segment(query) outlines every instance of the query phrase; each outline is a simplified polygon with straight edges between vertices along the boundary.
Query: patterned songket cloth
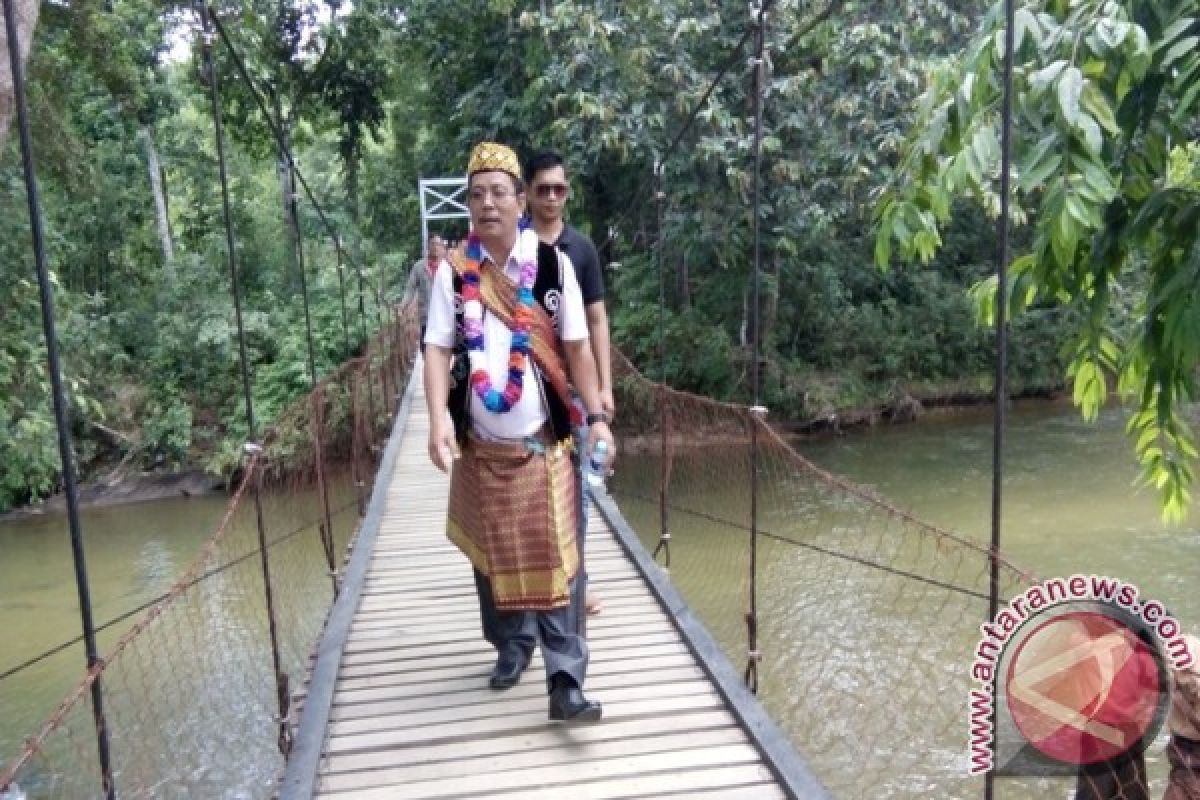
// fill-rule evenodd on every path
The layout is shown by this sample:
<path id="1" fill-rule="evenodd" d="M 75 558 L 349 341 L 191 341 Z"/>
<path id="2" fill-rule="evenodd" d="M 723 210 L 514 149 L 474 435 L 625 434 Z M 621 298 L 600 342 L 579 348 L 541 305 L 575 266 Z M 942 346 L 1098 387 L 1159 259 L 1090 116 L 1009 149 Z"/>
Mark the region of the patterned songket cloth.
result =
<path id="1" fill-rule="evenodd" d="M 528 444 L 488 442 L 470 436 L 459 460 L 455 462 L 451 479 L 447 536 L 490 581 L 497 608 L 503 611 L 539 611 L 565 607 L 570 599 L 569 586 L 579 567 L 576 533 L 578 498 L 570 441 L 544 447 L 544 454 L 533 452 Z"/>

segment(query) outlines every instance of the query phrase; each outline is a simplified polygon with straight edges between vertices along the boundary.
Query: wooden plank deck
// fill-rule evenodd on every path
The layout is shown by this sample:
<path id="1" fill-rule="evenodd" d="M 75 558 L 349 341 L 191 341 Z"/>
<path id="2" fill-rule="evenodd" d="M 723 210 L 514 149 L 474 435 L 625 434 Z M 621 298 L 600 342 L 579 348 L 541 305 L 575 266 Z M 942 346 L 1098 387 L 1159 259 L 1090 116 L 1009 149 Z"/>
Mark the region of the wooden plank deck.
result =
<path id="1" fill-rule="evenodd" d="M 557 798 L 712 797 L 762 799 L 824 795 L 801 767 L 799 783 L 764 755 L 759 735 L 729 703 L 730 687 L 718 686 L 696 651 L 594 504 L 588 527 L 587 558 L 592 585 L 603 598 L 604 612 L 588 621 L 590 664 L 585 691 L 605 708 L 602 722 L 568 727 L 547 722 L 547 696 L 540 652 L 516 687 L 502 692 L 486 687 L 495 653 L 481 637 L 478 609 L 469 563 L 444 535 L 448 480 L 431 465 L 426 453 L 428 419 L 419 387 L 410 387 L 405 402 L 409 415 L 391 444 L 377 488 L 378 528 L 358 581 L 348 580 L 346 591 L 357 590 L 352 616 L 343 618 L 341 640 L 335 669 L 326 664 L 328 706 L 317 708 L 319 691 L 312 689 L 318 723 L 304 716 L 298 749 L 309 752 L 315 774 L 306 781 L 295 779 L 305 768 L 290 762 L 281 797 L 362 798 Z M 304 727 L 323 722 L 318 744 L 304 742 Z"/>

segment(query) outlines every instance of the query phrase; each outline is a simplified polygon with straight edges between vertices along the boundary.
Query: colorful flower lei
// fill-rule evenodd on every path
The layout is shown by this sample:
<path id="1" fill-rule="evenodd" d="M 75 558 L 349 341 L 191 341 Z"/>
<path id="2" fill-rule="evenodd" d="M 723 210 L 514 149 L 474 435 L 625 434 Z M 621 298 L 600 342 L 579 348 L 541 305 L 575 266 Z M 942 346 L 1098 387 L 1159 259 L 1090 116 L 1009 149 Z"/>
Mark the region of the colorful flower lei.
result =
<path id="1" fill-rule="evenodd" d="M 470 384 L 486 408 L 493 413 L 504 413 L 510 411 L 522 396 L 524 375 L 528 359 L 534 300 L 532 290 L 537 274 L 536 254 L 538 241 L 536 233 L 530 228 L 519 232 L 513 255 L 519 264 L 520 272 L 516 293 L 516 303 L 506 382 L 503 392 L 497 391 L 492 385 L 485 358 L 483 328 L 483 306 L 480 293 L 482 248 L 478 235 L 473 231 L 468 238 L 464 254 L 465 260 L 462 289 L 464 330 L 469 362 L 471 367 Z"/>

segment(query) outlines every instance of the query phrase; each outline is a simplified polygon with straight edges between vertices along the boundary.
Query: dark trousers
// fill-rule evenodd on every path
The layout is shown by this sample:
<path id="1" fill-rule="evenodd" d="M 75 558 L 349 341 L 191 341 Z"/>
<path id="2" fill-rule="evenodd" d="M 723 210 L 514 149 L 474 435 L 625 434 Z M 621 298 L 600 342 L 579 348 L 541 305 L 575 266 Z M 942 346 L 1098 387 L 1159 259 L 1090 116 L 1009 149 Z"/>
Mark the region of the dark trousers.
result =
<path id="1" fill-rule="evenodd" d="M 583 444 L 577 446 L 575 470 L 578 502 L 577 506 L 579 523 L 576 532 L 579 565 L 572 597 L 577 609 L 576 621 L 578 633 L 586 638 L 587 615 L 586 610 L 586 596 L 588 585 L 588 575 L 586 567 L 585 552 L 586 536 L 588 523 L 587 518 L 591 506 L 590 489 L 583 478 L 582 461 Z M 577 442 L 586 442 L 586 428 L 580 428 L 582 435 L 577 432 Z"/>
<path id="2" fill-rule="evenodd" d="M 1168 762 L 1170 766 L 1169 781 L 1167 789 L 1163 796 L 1163 800 L 1200 800 L 1200 740 L 1193 740 L 1177 735 L 1172 735 L 1167 747 Z"/>
<path id="3" fill-rule="evenodd" d="M 1080 774 L 1077 781 L 1076 800 L 1150 800 L 1149 795 L 1144 757 L 1142 751 L 1127 754 L 1107 763 L 1096 766 Z"/>
<path id="4" fill-rule="evenodd" d="M 554 675 L 561 673 L 573 679 L 578 686 L 583 687 L 589 656 L 586 640 L 579 632 L 579 620 L 582 608 L 582 594 L 573 580 L 570 589 L 571 600 L 567 606 L 549 611 L 501 611 L 496 608 L 489 579 L 478 571 L 473 570 L 480 607 L 481 622 L 484 638 L 495 647 L 498 653 L 527 658 L 531 656 L 535 645 L 541 645 L 548 690 Z"/>

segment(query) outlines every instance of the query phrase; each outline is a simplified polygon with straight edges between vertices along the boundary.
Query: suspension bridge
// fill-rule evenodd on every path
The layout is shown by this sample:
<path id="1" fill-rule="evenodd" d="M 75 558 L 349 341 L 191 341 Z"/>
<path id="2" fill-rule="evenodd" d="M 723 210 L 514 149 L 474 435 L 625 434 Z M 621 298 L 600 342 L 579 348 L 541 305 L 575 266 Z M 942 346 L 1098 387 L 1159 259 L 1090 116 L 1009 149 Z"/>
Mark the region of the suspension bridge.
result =
<path id="1" fill-rule="evenodd" d="M 340 595 L 323 635 L 283 787 L 282 797 L 559 797 L 702 796 L 759 798 L 824 796 L 821 788 L 700 625 L 687 615 L 686 608 L 628 529 L 614 503 L 601 501 L 589 524 L 589 583 L 606 597 L 606 610 L 587 627 L 593 665 L 587 689 L 605 705 L 605 724 L 569 729 L 547 723 L 540 655 L 519 687 L 499 694 L 485 686 L 495 653 L 480 637 L 477 604 L 468 561 L 444 538 L 448 480 L 429 463 L 426 448 L 428 425 L 422 393 L 410 383 L 381 465 L 380 476 Z"/>
<path id="2" fill-rule="evenodd" d="M 310 392 L 260 430 L 254 415 L 243 333 L 241 360 L 249 440 L 223 519 L 170 590 L 130 615 L 132 624 L 101 653 L 89 602 L 69 438 L 18 48 L 11 48 L 35 261 L 40 280 L 87 659 L 84 675 L 15 753 L 0 753 L 0 798 L 316 797 L 543 798 L 915 796 L 992 797 L 992 780 L 965 775 L 967 659 L 980 623 L 1030 579 L 998 553 L 926 523 L 803 458 L 770 423 L 756 402 L 746 407 L 681 392 L 648 378 L 619 355 L 614 366 L 623 451 L 641 448 L 651 468 L 597 498 L 588 526 L 589 572 L 607 607 L 587 625 L 594 659 L 587 690 L 606 706 L 602 724 L 571 729 L 548 725 L 537 660 L 523 684 L 502 694 L 484 688 L 492 655 L 481 639 L 469 568 L 443 537 L 447 481 L 427 463 L 414 309 L 392 307 L 353 357 L 327 375 L 317 376 L 308 329 Z M 231 287 L 242 330 L 236 235 L 231 219 L 219 80 L 211 50 L 222 45 L 272 128 L 281 156 L 332 240 L 339 263 L 358 271 L 362 329 L 362 272 L 309 186 L 222 23 L 200 3 Z M 754 39 L 755 163 L 753 198 L 758 202 L 765 2 L 709 88 L 715 87 Z M 282 531 L 264 508 L 264 497 L 286 497 L 298 487 L 313 487 L 319 504 L 305 524 Z M 707 92 L 655 163 L 652 177 L 662 230 L 662 168 L 706 102 Z M 339 527 L 330 487 L 346 469 L 356 524 Z M 291 230 L 294 261 L 307 304 L 303 235 Z M 734 499 L 720 489 L 734 474 L 746 476 L 752 491 Z M 17 41 L 9 0 L 3 0 L 9 42 Z M 754 214 L 754 264 L 758 275 L 758 213 Z M 237 615 L 227 611 L 230 596 L 243 602 Z M 1002 366 L 996 393 L 1005 407 Z M 46 653 L 17 668 L 35 669 Z"/>

